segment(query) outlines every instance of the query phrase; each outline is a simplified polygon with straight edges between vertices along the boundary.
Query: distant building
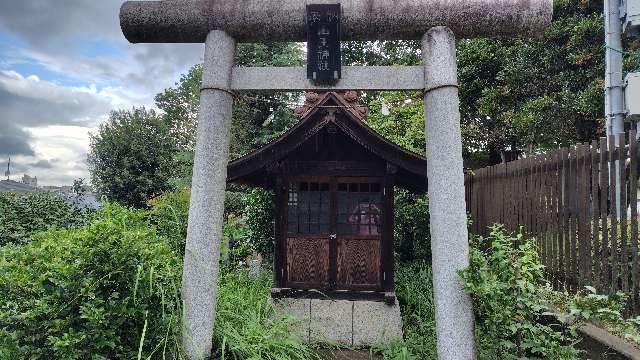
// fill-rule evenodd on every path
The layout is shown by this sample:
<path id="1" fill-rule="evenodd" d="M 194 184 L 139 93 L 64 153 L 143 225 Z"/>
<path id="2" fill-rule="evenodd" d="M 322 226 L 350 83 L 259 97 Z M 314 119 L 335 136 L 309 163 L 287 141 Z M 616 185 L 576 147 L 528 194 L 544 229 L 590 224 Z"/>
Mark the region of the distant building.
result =
<path id="1" fill-rule="evenodd" d="M 33 186 L 31 187 L 37 188 L 37 177 L 32 177 L 26 174 L 24 174 L 22 178 L 22 183 L 26 185 Z"/>
<path id="2" fill-rule="evenodd" d="M 8 179 L 0 181 L 0 192 L 34 192 L 38 191 L 37 184 L 37 178 L 25 174 L 20 182 Z"/>

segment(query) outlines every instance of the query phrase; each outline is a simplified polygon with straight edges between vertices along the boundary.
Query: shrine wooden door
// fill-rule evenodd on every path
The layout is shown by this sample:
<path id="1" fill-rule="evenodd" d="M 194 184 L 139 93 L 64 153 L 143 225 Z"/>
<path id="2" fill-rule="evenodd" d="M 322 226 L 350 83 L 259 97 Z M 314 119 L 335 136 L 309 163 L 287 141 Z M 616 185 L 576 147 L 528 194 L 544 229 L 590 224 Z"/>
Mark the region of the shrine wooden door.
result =
<path id="1" fill-rule="evenodd" d="M 382 195 L 382 180 L 377 178 L 333 177 L 295 177 L 289 179 L 287 205 L 285 241 L 284 247 L 286 268 L 285 287 L 304 289 L 357 290 L 381 290 L 381 244 L 383 208 Z"/>
<path id="2" fill-rule="evenodd" d="M 286 262 L 286 270 L 285 287 L 304 289 L 327 289 L 331 287 L 330 268 L 331 247 L 332 239 L 331 235 L 334 227 L 332 220 L 333 201 L 332 182 L 330 178 L 316 177 L 296 177 L 289 180 L 288 193 L 285 240 Z"/>
<path id="3" fill-rule="evenodd" d="M 337 208 L 336 221 L 336 288 L 340 290 L 381 290 L 381 243 L 383 218 L 382 179 L 370 178 L 337 178 L 337 185 L 336 204 Z"/>

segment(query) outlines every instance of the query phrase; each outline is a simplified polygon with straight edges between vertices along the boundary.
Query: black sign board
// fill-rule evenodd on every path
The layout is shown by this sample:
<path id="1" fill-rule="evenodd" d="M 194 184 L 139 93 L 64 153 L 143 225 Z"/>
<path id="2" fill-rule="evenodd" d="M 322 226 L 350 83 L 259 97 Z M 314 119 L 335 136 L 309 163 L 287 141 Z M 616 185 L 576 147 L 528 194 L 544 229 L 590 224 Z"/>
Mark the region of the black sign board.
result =
<path id="1" fill-rule="evenodd" d="M 307 77 L 317 83 L 326 84 L 334 83 L 341 78 L 340 26 L 340 22 L 341 8 L 340 4 L 311 4 L 306 6 L 307 55 Z"/>

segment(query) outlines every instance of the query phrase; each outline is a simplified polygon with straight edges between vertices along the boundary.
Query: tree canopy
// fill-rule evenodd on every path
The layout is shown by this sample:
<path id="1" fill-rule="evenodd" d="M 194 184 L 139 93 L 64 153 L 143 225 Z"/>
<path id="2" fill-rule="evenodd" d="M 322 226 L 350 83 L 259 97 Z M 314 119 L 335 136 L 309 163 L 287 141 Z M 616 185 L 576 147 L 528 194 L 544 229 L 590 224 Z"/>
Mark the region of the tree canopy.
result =
<path id="1" fill-rule="evenodd" d="M 604 123 L 603 101 L 604 71 L 603 1 L 575 0 L 555 0 L 554 17 L 551 25 L 541 38 L 508 40 L 482 39 L 459 40 L 457 44 L 458 73 L 460 89 L 462 134 L 465 160 L 468 166 L 477 167 L 500 162 L 504 158 L 512 158 L 524 152 L 533 152 L 591 140 L 601 135 Z M 424 152 L 422 94 L 384 92 L 365 95 L 371 109 L 369 124 L 388 138 L 414 151 Z M 362 65 L 420 65 L 420 43 L 416 41 L 348 43 L 342 48 L 346 63 Z M 629 70 L 640 68 L 639 42 L 627 41 L 624 67 Z M 382 103 L 391 104 L 390 115 L 381 115 Z"/>
<path id="2" fill-rule="evenodd" d="M 171 189 L 170 179 L 174 175 L 173 158 L 176 151 L 176 147 L 171 138 L 168 127 L 157 112 L 143 108 L 134 108 L 130 110 L 118 110 L 111 113 L 108 121 L 100 125 L 98 132 L 90 136 L 90 151 L 88 157 L 88 162 L 92 182 L 98 193 L 132 207 L 145 207 L 148 199 Z"/>
<path id="3" fill-rule="evenodd" d="M 604 33 L 601 1 L 560 0 L 555 2 L 553 23 L 540 39 L 496 40 L 481 39 L 461 41 L 458 47 L 460 88 L 464 133 L 468 152 L 479 156 L 481 162 L 496 163 L 501 161 L 501 155 L 514 156 L 505 152 L 517 153 L 564 146 L 597 138 L 603 126 Z"/>

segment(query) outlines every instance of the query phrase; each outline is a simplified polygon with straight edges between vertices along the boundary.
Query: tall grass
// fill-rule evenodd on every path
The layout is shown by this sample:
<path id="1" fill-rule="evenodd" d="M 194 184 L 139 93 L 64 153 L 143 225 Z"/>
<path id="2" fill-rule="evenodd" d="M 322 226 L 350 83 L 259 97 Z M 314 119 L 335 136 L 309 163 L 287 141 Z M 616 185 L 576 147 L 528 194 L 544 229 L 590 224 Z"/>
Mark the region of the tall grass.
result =
<path id="1" fill-rule="evenodd" d="M 413 357 L 409 356 L 406 351 L 396 344 L 391 345 L 398 350 L 384 355 L 387 359 L 407 359 L 414 358 L 424 360 L 437 359 L 436 342 L 435 304 L 434 303 L 431 267 L 425 261 L 399 265 L 396 275 L 396 292 L 401 308 L 403 327 L 404 345 Z"/>
<path id="2" fill-rule="evenodd" d="M 288 316 L 276 314 L 274 303 L 270 296 L 271 282 L 271 274 L 265 270 L 256 278 L 249 277 L 245 269 L 237 269 L 232 272 L 222 272 L 218 284 L 216 313 L 213 342 L 214 346 L 213 359 L 247 360 L 320 360 L 314 348 L 302 342 L 291 330 L 296 320 Z M 146 312 L 138 349 L 138 359 L 186 359 L 180 344 L 181 338 L 178 330 L 181 323 L 180 312 L 172 311 L 170 315 L 172 327 L 167 327 L 164 339 L 155 345 L 151 352 L 143 355 L 142 349 L 152 344 L 144 344 L 147 326 Z M 180 306 L 178 298 L 167 298 L 167 304 L 162 303 L 162 308 L 154 311 L 164 311 L 165 306 L 174 309 Z M 162 287 L 166 284 L 156 284 L 152 286 Z"/>
<path id="3" fill-rule="evenodd" d="M 395 280 L 396 295 L 400 305 L 402 321 L 403 339 L 386 344 L 381 344 L 373 348 L 373 352 L 381 355 L 386 360 L 426 360 L 437 359 L 436 340 L 435 309 L 433 296 L 432 275 L 430 264 L 425 261 L 417 261 L 398 264 Z"/>
<path id="4" fill-rule="evenodd" d="M 249 277 L 244 269 L 224 274 L 220 278 L 218 287 L 216 325 L 214 331 L 214 341 L 217 346 L 220 357 L 226 359 L 303 360 L 319 358 L 311 347 L 303 343 L 290 329 L 296 320 L 285 315 L 276 314 L 274 303 L 270 296 L 271 283 L 271 273 L 263 272 L 256 278 Z"/>

